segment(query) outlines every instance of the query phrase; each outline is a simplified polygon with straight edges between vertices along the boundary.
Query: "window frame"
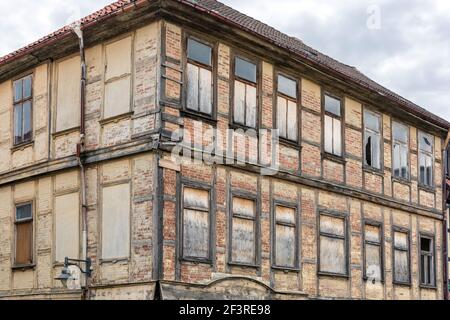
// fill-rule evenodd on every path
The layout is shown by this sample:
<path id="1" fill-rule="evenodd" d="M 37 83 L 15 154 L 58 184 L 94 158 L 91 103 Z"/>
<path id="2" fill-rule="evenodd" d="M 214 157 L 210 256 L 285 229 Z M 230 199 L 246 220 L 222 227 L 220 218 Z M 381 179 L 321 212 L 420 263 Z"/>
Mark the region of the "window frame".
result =
<path id="1" fill-rule="evenodd" d="M 34 72 L 27 72 L 16 77 L 11 80 L 12 98 L 12 123 L 12 144 L 13 148 L 19 147 L 33 143 L 34 139 L 34 128 L 33 124 L 34 118 L 34 104 L 33 106 L 34 98 Z M 31 82 L 31 88 L 30 97 L 25 99 L 23 96 L 23 86 L 22 89 L 22 97 L 19 101 L 15 101 L 15 82 L 22 81 L 30 76 Z M 23 110 L 23 104 L 29 101 L 30 103 L 31 112 L 30 119 L 30 137 L 28 140 L 24 140 L 23 123 L 24 123 Z M 22 116 L 21 141 L 16 143 L 15 138 L 15 110 L 17 105 L 21 105 L 22 111 Z"/>
<path id="2" fill-rule="evenodd" d="M 425 232 L 419 232 L 419 243 L 418 247 L 419 255 L 419 283 L 421 288 L 437 289 L 436 260 L 436 250 L 435 235 L 430 234 Z M 432 279 L 433 283 L 431 284 L 427 284 L 422 282 L 422 274 L 423 276 L 422 264 L 421 264 L 423 252 L 421 246 L 421 244 L 422 238 L 427 239 L 431 241 L 431 250 L 429 254 L 426 256 L 431 256 L 432 258 L 433 266 L 430 270 L 433 274 Z"/>
<path id="3" fill-rule="evenodd" d="M 417 170 L 418 170 L 417 174 L 418 186 L 421 188 L 429 190 L 434 190 L 436 184 L 435 183 L 435 142 L 434 135 L 425 132 L 420 130 L 417 130 Z M 426 156 L 431 156 L 431 184 L 429 185 L 426 184 L 421 182 L 420 171 L 420 158 L 422 154 Z M 430 152 L 425 151 L 420 149 L 420 141 L 421 135 L 424 136 L 430 136 L 432 139 L 432 151 Z"/>
<path id="4" fill-rule="evenodd" d="M 35 227 L 34 200 L 29 200 L 31 201 L 19 202 L 14 204 L 14 250 L 13 254 L 14 254 L 12 261 L 12 269 L 22 269 L 31 268 L 35 266 Z M 23 224 L 25 223 L 31 223 L 31 240 L 30 251 L 31 263 L 16 263 L 17 257 L 17 225 Z M 30 204 L 31 210 L 31 218 L 17 220 L 17 208 L 20 207 L 25 206 Z"/>
<path id="5" fill-rule="evenodd" d="M 398 180 L 396 181 L 401 181 L 409 183 L 411 182 L 411 151 L 410 144 L 411 140 L 410 127 L 409 125 L 403 122 L 399 121 L 393 118 L 391 121 L 391 155 L 392 153 L 391 160 L 391 173 L 393 181 Z M 407 141 L 404 143 L 398 143 L 402 145 L 406 145 L 407 149 L 407 153 L 406 157 L 407 161 L 407 171 L 408 169 L 407 176 L 409 177 L 405 178 L 400 176 L 396 176 L 395 173 L 394 162 L 395 152 L 394 152 L 397 139 L 396 141 L 394 138 L 394 124 L 398 124 L 405 127 L 407 135 Z"/>
<path id="6" fill-rule="evenodd" d="M 260 224 L 259 203 L 257 194 L 251 192 L 234 189 L 230 190 L 229 205 L 229 225 L 228 248 L 229 246 L 228 255 L 228 265 L 235 266 L 239 266 L 260 269 L 261 265 L 260 258 Z M 254 234 L 255 258 L 253 263 L 248 263 L 244 262 L 234 261 L 232 257 L 233 255 L 232 245 L 233 241 L 233 220 L 235 217 L 240 219 L 244 219 L 248 220 L 253 221 L 254 229 Z M 255 215 L 253 219 L 247 216 L 240 215 L 234 213 L 233 202 L 234 197 L 253 201 L 255 206 Z"/>
<path id="7" fill-rule="evenodd" d="M 392 237 L 391 235 L 392 241 L 392 280 L 393 284 L 397 285 L 408 286 L 410 287 L 412 283 L 411 257 L 411 231 L 406 228 L 393 225 L 392 230 Z M 408 282 L 403 282 L 395 279 L 395 251 L 397 250 L 407 252 L 408 274 Z M 402 248 L 396 248 L 395 243 L 395 232 L 399 233 L 403 233 L 407 235 L 408 244 L 406 250 Z"/>
<path id="8" fill-rule="evenodd" d="M 326 276 L 346 278 L 350 278 L 350 263 L 349 230 L 349 214 L 341 212 L 326 210 L 320 210 L 317 216 L 317 266 L 317 274 L 320 276 Z M 321 253 L 320 251 L 321 235 L 330 238 L 344 240 L 344 251 L 345 257 L 344 257 L 346 268 L 346 272 L 341 274 L 341 273 L 330 272 L 321 270 L 321 261 L 320 257 Z M 320 227 L 320 219 L 322 215 L 334 218 L 338 218 L 343 220 L 344 224 L 344 236 L 339 236 L 323 232 L 321 232 Z"/>
<path id="9" fill-rule="evenodd" d="M 183 48 L 184 52 L 182 58 L 182 64 L 184 72 L 182 76 L 183 82 L 181 96 L 182 114 L 193 118 L 197 118 L 208 121 L 217 121 L 217 87 L 218 79 L 217 75 L 218 49 L 218 42 L 207 37 L 198 35 L 197 33 L 184 31 L 183 34 Z M 188 63 L 204 69 L 211 71 L 211 78 L 212 82 L 211 87 L 211 114 L 209 114 L 187 108 L 187 88 L 188 78 L 187 69 Z M 211 67 L 200 62 L 193 60 L 188 57 L 188 44 L 189 38 L 211 48 Z"/>
<path id="10" fill-rule="evenodd" d="M 179 221 L 178 225 L 180 238 L 179 245 L 179 260 L 184 261 L 208 264 L 212 265 L 213 261 L 214 240 L 213 215 L 213 206 L 214 202 L 213 187 L 206 183 L 191 180 L 187 179 L 181 179 L 179 194 L 180 198 L 179 205 L 180 210 L 179 215 Z M 209 235 L 208 244 L 208 257 L 193 257 L 185 255 L 184 250 L 184 211 L 185 207 L 184 202 L 184 189 L 185 187 L 193 189 L 202 190 L 208 192 L 208 211 L 195 209 L 195 210 L 204 212 L 208 214 L 208 223 L 209 230 L 208 237 Z"/>
<path id="11" fill-rule="evenodd" d="M 289 138 L 278 135 L 280 141 L 298 147 L 301 141 L 301 82 L 295 77 L 283 71 L 278 70 L 274 72 L 274 90 L 275 92 L 274 97 L 273 120 L 272 118 L 274 128 L 278 129 L 278 99 L 279 95 L 282 98 L 295 103 L 296 104 L 297 136 L 296 140 L 289 139 Z M 296 94 L 296 98 L 287 95 L 279 91 L 279 86 L 278 80 L 279 76 L 286 78 L 295 82 Z M 288 122 L 286 119 L 286 127 Z"/>
<path id="12" fill-rule="evenodd" d="M 230 110 L 229 115 L 230 117 L 229 122 L 229 126 L 233 128 L 240 128 L 246 130 L 250 129 L 253 130 L 257 130 L 260 126 L 260 118 L 261 90 L 261 59 L 255 56 L 233 49 L 231 49 L 230 56 L 230 93 L 229 102 Z M 255 127 L 247 126 L 247 125 L 235 122 L 234 117 L 235 101 L 235 82 L 237 81 L 241 82 L 246 85 L 250 85 L 256 88 L 256 106 L 255 115 L 256 119 L 255 123 Z M 236 58 L 244 60 L 255 65 L 256 67 L 256 83 L 241 78 L 235 75 L 235 64 Z M 246 122 L 246 112 L 245 110 L 244 118 L 244 122 Z"/>
<path id="13" fill-rule="evenodd" d="M 324 158 L 341 162 L 345 159 L 345 105 L 345 96 L 335 93 L 330 90 L 321 88 L 321 104 L 322 122 L 321 127 L 322 131 L 321 136 L 322 141 L 321 146 L 323 158 Z M 336 154 L 325 151 L 325 142 L 326 138 L 325 129 L 325 116 L 329 116 L 333 119 L 338 119 L 341 123 L 341 155 L 336 155 Z M 325 95 L 340 101 L 341 111 L 341 116 L 339 117 L 334 114 L 329 112 L 325 110 Z"/>
<path id="14" fill-rule="evenodd" d="M 383 115 L 380 113 L 367 106 L 364 106 L 362 115 L 363 119 L 363 137 L 362 141 L 363 145 L 362 149 L 363 151 L 363 169 L 383 173 L 384 171 L 384 146 L 383 123 Z M 367 165 L 365 160 L 366 152 L 366 145 L 365 141 L 366 135 L 367 130 L 371 132 L 377 134 L 370 129 L 366 129 L 366 111 L 379 119 L 379 125 L 380 129 L 378 133 L 380 145 L 380 168 L 375 167 Z"/>
<path id="15" fill-rule="evenodd" d="M 366 262 L 367 251 L 366 248 L 366 244 L 378 246 L 380 251 L 380 277 L 379 281 L 384 284 L 385 278 L 385 243 L 384 230 L 384 226 L 383 222 L 373 220 L 369 219 L 364 219 L 363 222 L 363 280 L 367 281 L 369 279 L 367 275 Z M 380 242 L 378 243 L 371 241 L 366 239 L 366 233 L 365 229 L 366 225 L 379 228 L 380 236 Z"/>
<path id="16" fill-rule="evenodd" d="M 273 234 L 271 243 L 272 249 L 272 268 L 274 269 L 296 271 L 300 271 L 301 238 L 299 235 L 300 228 L 299 209 L 299 205 L 292 201 L 287 201 L 276 199 L 273 200 L 272 221 L 272 234 Z M 295 228 L 294 229 L 295 233 L 294 267 L 278 265 L 276 262 L 276 243 L 277 239 L 276 234 L 276 225 L 281 225 Z M 287 208 L 294 209 L 295 215 L 295 224 L 284 222 L 277 222 L 276 215 L 276 206 L 286 207 Z"/>

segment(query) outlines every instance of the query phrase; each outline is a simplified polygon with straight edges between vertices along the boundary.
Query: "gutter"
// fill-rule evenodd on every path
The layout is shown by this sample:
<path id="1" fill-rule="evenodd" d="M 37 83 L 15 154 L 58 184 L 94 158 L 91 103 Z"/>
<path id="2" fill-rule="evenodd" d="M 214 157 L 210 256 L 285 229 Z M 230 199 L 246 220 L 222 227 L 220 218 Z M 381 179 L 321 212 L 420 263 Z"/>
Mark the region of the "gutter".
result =
<path id="1" fill-rule="evenodd" d="M 445 168 L 448 164 L 448 157 L 447 148 L 449 147 L 450 135 L 450 130 L 443 146 L 443 154 L 442 159 L 444 164 L 443 169 L 443 217 L 444 217 L 443 224 L 442 244 L 443 252 L 443 284 L 444 300 L 449 300 L 449 293 L 450 289 L 449 284 L 449 272 L 448 268 L 449 260 L 448 244 L 449 238 L 449 227 L 447 217 L 447 211 L 450 209 L 447 203 L 448 199 L 448 192 L 450 191 L 447 182 L 447 171 Z"/>
<path id="2" fill-rule="evenodd" d="M 80 23 L 76 23 L 71 26 L 72 30 L 78 38 L 79 42 L 81 67 L 80 92 L 80 140 L 77 146 L 76 155 L 80 169 L 81 181 L 81 200 L 82 222 L 82 256 L 84 260 L 88 261 L 87 244 L 88 225 L 87 220 L 86 177 L 84 161 L 85 141 L 85 104 L 86 76 L 87 72 L 86 65 L 83 33 Z M 83 299 L 90 300 L 89 282 L 90 280 L 88 276 L 84 276 Z"/>

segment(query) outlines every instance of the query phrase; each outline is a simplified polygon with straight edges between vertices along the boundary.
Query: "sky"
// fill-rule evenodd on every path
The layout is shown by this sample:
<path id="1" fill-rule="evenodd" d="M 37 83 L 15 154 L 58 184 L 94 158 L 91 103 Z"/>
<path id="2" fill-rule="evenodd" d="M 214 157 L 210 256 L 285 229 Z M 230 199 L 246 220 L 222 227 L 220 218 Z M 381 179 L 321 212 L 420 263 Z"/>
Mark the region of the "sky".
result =
<path id="1" fill-rule="evenodd" d="M 353 66 L 377 82 L 445 119 L 450 121 L 450 1 L 442 0 L 276 0 L 222 0 L 222 2 L 285 33 L 298 38 L 308 45 L 342 62 Z M 114 1 L 112 0 L 20 0 L 10 1 L 0 0 L 0 56 L 5 55 L 38 39 L 61 27 L 93 12 Z"/>

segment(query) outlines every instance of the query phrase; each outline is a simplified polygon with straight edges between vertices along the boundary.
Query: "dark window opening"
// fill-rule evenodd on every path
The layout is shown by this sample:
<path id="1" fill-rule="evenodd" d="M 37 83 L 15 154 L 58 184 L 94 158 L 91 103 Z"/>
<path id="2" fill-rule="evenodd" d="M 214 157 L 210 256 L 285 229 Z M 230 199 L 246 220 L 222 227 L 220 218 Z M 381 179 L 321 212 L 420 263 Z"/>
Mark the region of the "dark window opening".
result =
<path id="1" fill-rule="evenodd" d="M 420 237 L 420 249 L 421 251 L 420 264 L 421 284 L 429 286 L 435 286 L 435 277 L 434 256 L 433 239 L 425 237 Z"/>

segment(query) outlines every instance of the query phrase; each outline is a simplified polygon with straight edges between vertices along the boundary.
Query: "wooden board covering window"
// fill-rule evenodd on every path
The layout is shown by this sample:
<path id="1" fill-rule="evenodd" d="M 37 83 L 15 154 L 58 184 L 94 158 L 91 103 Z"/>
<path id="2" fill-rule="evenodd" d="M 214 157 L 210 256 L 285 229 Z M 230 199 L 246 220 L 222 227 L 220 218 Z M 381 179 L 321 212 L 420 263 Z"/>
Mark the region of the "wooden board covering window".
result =
<path id="1" fill-rule="evenodd" d="M 16 209 L 16 223 L 15 229 L 16 233 L 15 254 L 15 264 L 20 265 L 31 264 L 33 261 L 33 228 L 32 207 L 30 203 L 25 205 L 17 206 Z"/>

